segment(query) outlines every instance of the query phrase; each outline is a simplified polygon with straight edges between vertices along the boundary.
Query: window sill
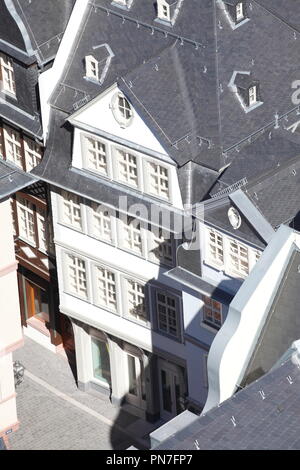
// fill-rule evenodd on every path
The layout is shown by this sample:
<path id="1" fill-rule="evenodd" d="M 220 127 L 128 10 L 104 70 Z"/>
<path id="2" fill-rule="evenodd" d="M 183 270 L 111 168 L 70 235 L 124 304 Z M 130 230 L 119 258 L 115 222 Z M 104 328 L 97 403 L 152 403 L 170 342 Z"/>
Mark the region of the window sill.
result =
<path id="1" fill-rule="evenodd" d="M 217 326 L 215 327 L 210 324 L 209 324 L 204 321 L 203 320 L 200 324 L 201 327 L 215 334 L 217 334 L 220 329 L 222 325 L 219 327 Z"/>

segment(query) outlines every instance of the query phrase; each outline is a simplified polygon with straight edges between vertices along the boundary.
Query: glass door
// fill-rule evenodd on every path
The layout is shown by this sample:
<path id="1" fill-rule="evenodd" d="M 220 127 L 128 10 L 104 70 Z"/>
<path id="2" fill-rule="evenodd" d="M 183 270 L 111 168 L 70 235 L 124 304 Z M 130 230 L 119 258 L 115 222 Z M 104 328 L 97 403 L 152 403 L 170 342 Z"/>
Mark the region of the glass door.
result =
<path id="1" fill-rule="evenodd" d="M 184 409 L 182 401 L 184 396 L 184 383 L 183 374 L 180 368 L 175 365 L 159 359 L 159 365 L 158 369 L 159 375 L 160 401 L 161 418 L 168 420 L 174 417 L 183 411 Z"/>
<path id="2" fill-rule="evenodd" d="M 144 374 L 144 366 L 141 358 L 128 353 L 126 353 L 127 359 L 128 388 L 128 392 L 126 398 L 127 402 L 132 404 L 140 408 L 145 409 L 146 401 L 145 379 Z"/>

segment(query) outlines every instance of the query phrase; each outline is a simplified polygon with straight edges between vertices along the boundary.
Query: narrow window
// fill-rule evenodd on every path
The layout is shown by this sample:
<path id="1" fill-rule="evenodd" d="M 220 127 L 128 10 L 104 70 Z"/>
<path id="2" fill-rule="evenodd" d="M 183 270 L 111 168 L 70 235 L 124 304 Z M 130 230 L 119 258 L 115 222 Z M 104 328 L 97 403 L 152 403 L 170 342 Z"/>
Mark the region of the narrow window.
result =
<path id="1" fill-rule="evenodd" d="M 12 60 L 5 55 L 1 53 L 0 54 L 0 75 L 1 87 L 3 91 L 6 91 L 11 93 L 15 95 L 16 94 L 15 79 L 13 64 Z"/>
<path id="2" fill-rule="evenodd" d="M 86 77 L 89 78 L 99 81 L 99 66 L 98 62 L 94 57 L 90 55 L 85 57 L 86 73 Z"/>
<path id="3" fill-rule="evenodd" d="M 98 299 L 99 305 L 115 311 L 117 310 L 116 285 L 115 274 L 106 269 L 102 267 L 96 266 L 96 273 L 97 289 Z"/>
<path id="4" fill-rule="evenodd" d="M 12 162 L 18 166 L 18 167 L 23 168 L 22 159 L 22 146 L 20 134 L 16 131 L 7 127 L 4 127 L 4 138 L 6 155 L 6 159 Z"/>
<path id="5" fill-rule="evenodd" d="M 93 375 L 97 379 L 104 383 L 109 385 L 111 382 L 110 359 L 109 354 L 109 350 L 107 342 L 99 340 L 93 337 L 91 341 L 92 349 Z"/>
<path id="6" fill-rule="evenodd" d="M 33 168 L 34 168 L 40 163 L 42 156 L 41 147 L 31 140 L 24 137 L 25 163 L 26 161 L 26 171 L 30 172 Z"/>
<path id="7" fill-rule="evenodd" d="M 106 149 L 106 145 L 100 141 L 95 139 L 86 137 L 85 140 L 86 144 L 86 148 L 87 164 L 88 168 L 94 171 L 98 172 L 102 174 L 107 175 L 107 162 Z"/>
<path id="8" fill-rule="evenodd" d="M 213 230 L 209 230 L 208 233 L 208 250 L 209 258 L 211 261 L 221 265 L 224 261 L 223 239 L 223 237 L 218 233 Z"/>
<path id="9" fill-rule="evenodd" d="M 145 303 L 145 289 L 143 285 L 133 280 L 127 280 L 128 302 L 128 315 L 140 321 L 147 322 L 148 318 Z"/>
<path id="10" fill-rule="evenodd" d="M 209 325 L 217 329 L 221 328 L 222 320 L 222 307 L 221 303 L 218 302 L 209 297 L 205 296 L 201 296 L 204 303 L 203 310 L 203 321 Z"/>
<path id="11" fill-rule="evenodd" d="M 142 230 L 140 221 L 136 219 L 132 219 L 128 217 L 126 224 L 123 220 L 123 244 L 124 248 L 134 252 L 140 255 L 144 254 L 143 253 Z"/>
<path id="12" fill-rule="evenodd" d="M 161 293 L 157 293 L 157 304 L 158 326 L 159 330 L 166 333 L 170 334 L 171 336 L 178 337 L 179 335 L 179 326 L 178 315 L 176 305 L 176 299 L 172 296 Z"/>
<path id="13" fill-rule="evenodd" d="M 112 212 L 107 208 L 101 204 L 92 203 L 92 234 L 98 238 L 106 241 L 112 243 Z"/>
<path id="14" fill-rule="evenodd" d="M 63 204 L 62 202 L 63 209 L 62 213 L 63 211 L 62 217 L 64 222 L 73 227 L 82 230 L 82 222 L 81 211 L 80 200 L 78 196 L 65 191 L 62 191 Z"/>
<path id="15" fill-rule="evenodd" d="M 73 255 L 67 255 L 66 259 L 67 263 L 67 269 L 68 283 L 69 291 L 87 300 L 87 285 L 86 268 L 85 261 Z"/>
<path id="16" fill-rule="evenodd" d="M 235 272 L 242 275 L 243 276 L 247 276 L 249 273 L 249 265 L 248 252 L 248 248 L 242 245 L 236 241 L 231 239 L 230 243 L 230 247 L 229 256 L 231 265 L 231 269 Z"/>
<path id="17" fill-rule="evenodd" d="M 244 11 L 243 4 L 244 3 L 240 2 L 236 5 L 236 20 L 239 21 L 243 19 L 244 17 Z"/>
<path id="18" fill-rule="evenodd" d="M 249 88 L 249 106 L 250 106 L 254 105 L 257 101 L 257 87 L 255 86 L 253 86 Z"/>
<path id="19" fill-rule="evenodd" d="M 135 187 L 138 187 L 138 175 L 137 158 L 133 155 L 127 152 L 117 149 L 118 171 L 118 178 L 120 181 Z"/>
<path id="20" fill-rule="evenodd" d="M 36 246 L 35 230 L 34 213 L 34 206 L 31 202 L 24 198 L 18 197 L 17 202 L 18 225 L 19 227 L 19 236 L 32 245 Z"/>
<path id="21" fill-rule="evenodd" d="M 169 180 L 168 169 L 164 167 L 154 163 L 148 163 L 149 177 L 149 192 L 160 197 L 164 198 L 169 199 Z"/>

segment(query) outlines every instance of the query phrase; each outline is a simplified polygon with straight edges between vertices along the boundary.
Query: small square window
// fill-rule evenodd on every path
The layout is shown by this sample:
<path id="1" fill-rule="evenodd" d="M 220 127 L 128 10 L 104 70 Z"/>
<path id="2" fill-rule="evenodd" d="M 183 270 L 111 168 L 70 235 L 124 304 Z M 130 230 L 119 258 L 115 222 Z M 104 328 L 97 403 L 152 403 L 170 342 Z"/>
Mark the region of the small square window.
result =
<path id="1" fill-rule="evenodd" d="M 217 329 L 221 328 L 222 322 L 222 304 L 206 296 L 202 296 L 202 299 L 204 303 L 203 310 L 203 322 Z"/>
<path id="2" fill-rule="evenodd" d="M 86 265 L 85 261 L 81 259 L 76 256 L 68 254 L 66 255 L 67 273 L 67 284 L 69 292 L 77 295 L 87 300 L 87 284 Z"/>

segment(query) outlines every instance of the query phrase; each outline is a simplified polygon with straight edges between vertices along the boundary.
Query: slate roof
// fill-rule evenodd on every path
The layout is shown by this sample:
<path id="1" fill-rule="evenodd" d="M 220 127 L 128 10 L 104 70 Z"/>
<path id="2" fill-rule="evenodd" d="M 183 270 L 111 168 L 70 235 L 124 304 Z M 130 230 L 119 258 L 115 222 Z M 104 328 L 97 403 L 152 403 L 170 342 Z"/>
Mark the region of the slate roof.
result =
<path id="1" fill-rule="evenodd" d="M 196 450 L 196 440 L 200 450 L 267 450 L 276 449 L 281 450 L 300 449 L 300 369 L 295 360 L 290 357 L 286 362 L 242 390 L 189 425 L 182 430 L 172 435 L 153 450 Z M 265 398 L 262 398 L 261 391 L 263 391 Z"/>
<path id="2" fill-rule="evenodd" d="M 235 150 L 235 155 L 231 164 L 220 177 L 210 194 L 215 194 L 220 190 L 222 190 L 238 181 L 244 178 L 250 183 L 265 174 L 268 174 L 271 170 L 280 169 L 281 166 L 293 161 L 300 156 L 300 136 L 292 133 L 283 128 L 272 128 L 258 135 L 251 145 L 245 145 L 240 147 Z"/>
<path id="3" fill-rule="evenodd" d="M 31 41 L 32 49 L 36 54 L 40 64 L 44 64 L 54 58 L 57 51 L 75 2 L 75 0 L 12 0 L 17 13 L 24 24 Z M 12 36 L 9 42 L 15 43 Z M 10 34 L 8 30 L 6 34 Z"/>
<path id="4" fill-rule="evenodd" d="M 16 167 L 8 162 L 4 161 L 0 159 L 0 200 L 10 196 L 16 192 L 23 189 L 28 186 L 37 181 L 36 177 L 30 173 L 26 173 Z"/>
<path id="5" fill-rule="evenodd" d="M 175 25 L 171 27 L 157 22 L 154 2 L 143 0 L 133 2 L 131 8 L 125 11 L 107 0 L 94 0 L 89 6 L 82 23 L 80 38 L 68 60 L 61 80 L 52 97 L 52 106 L 71 114 L 79 105 L 87 103 L 117 81 L 120 87 L 132 102 L 168 152 L 181 167 L 191 160 L 198 164 L 217 171 L 227 166 L 235 156 L 234 147 L 242 142 L 252 143 L 250 137 L 266 127 L 274 125 L 276 112 L 280 117 L 292 111 L 294 107 L 291 101 L 291 83 L 299 77 L 298 55 L 299 49 L 299 40 L 295 30 L 261 6 L 260 1 L 251 1 L 252 8 L 248 8 L 249 21 L 233 30 L 223 12 L 213 0 L 183 0 Z M 263 105 L 246 113 L 228 86 L 233 71 L 248 70 L 259 82 Z M 92 46 L 108 43 L 114 55 L 106 77 L 102 85 L 84 79 L 84 58 Z"/>
<path id="6" fill-rule="evenodd" d="M 296 218 L 295 223 L 297 223 L 300 209 L 300 194 L 299 190 L 300 180 L 300 160 L 297 158 L 285 165 L 270 172 L 266 175 L 264 175 L 245 187 L 244 191 L 252 202 L 269 222 L 275 228 L 284 223 L 289 224 Z M 299 226 L 295 224 L 295 229 Z"/>

